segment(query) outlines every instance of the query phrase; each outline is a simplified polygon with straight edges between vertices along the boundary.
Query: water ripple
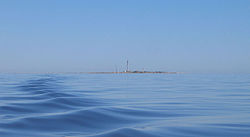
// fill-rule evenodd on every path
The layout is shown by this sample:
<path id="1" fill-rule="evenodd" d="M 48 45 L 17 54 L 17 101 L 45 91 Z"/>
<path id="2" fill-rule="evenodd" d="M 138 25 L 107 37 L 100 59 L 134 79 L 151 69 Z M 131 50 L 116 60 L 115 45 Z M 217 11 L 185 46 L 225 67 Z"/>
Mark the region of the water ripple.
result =
<path id="1" fill-rule="evenodd" d="M 154 75 L 150 74 L 140 75 L 101 75 L 89 74 L 77 75 L 55 74 L 33 75 L 31 74 L 23 75 L 0 74 L 0 136 L 17 136 L 21 137 L 32 136 L 63 136 L 112 137 L 160 137 L 171 136 L 176 137 L 199 136 L 248 136 L 250 133 L 250 80 L 248 76 L 242 75 L 184 75 Z"/>

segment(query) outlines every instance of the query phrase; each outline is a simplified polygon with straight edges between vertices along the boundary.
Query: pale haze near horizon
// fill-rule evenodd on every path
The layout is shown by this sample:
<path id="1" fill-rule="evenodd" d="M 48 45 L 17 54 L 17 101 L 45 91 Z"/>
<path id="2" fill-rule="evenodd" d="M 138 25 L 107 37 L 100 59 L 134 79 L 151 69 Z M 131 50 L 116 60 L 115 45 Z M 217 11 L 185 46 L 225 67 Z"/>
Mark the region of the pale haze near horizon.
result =
<path id="1" fill-rule="evenodd" d="M 168 71 L 214 73 L 250 73 L 250 0 L 209 0 L 205 1 L 195 0 L 174 0 L 170 1 L 166 0 L 127 0 L 129 1 L 109 0 L 104 1 L 98 0 L 74 1 L 58 0 L 52 1 L 48 0 L 38 1 L 26 0 L 22 1 L 14 0 L 2 0 L 0 3 L 0 72 L 74 72 L 97 71 L 115 71 L 116 67 L 119 71 L 125 70 L 126 60 L 129 59 L 131 70 Z"/>

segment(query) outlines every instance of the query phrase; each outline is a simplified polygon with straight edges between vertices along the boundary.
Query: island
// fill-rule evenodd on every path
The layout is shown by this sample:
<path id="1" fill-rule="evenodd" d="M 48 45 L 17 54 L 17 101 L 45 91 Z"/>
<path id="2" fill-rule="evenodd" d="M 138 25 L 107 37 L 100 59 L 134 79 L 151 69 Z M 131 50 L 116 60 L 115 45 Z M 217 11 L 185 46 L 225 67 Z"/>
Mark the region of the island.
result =
<path id="1" fill-rule="evenodd" d="M 129 68 L 129 64 L 127 59 L 126 70 L 125 71 L 121 71 L 109 72 L 87 72 L 90 74 L 116 74 L 127 73 L 131 74 L 129 73 L 157 73 L 172 74 L 176 74 L 181 72 L 171 72 L 157 71 L 143 71 L 145 70 L 141 71 L 137 71 L 139 70 L 134 71 L 130 71 Z"/>

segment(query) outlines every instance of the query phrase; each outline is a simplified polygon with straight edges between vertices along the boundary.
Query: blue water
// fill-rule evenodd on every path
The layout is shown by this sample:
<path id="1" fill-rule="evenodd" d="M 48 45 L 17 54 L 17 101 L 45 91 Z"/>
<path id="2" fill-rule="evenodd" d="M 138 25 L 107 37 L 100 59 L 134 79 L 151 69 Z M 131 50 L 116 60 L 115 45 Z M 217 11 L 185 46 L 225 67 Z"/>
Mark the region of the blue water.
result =
<path id="1" fill-rule="evenodd" d="M 76 137 L 80 136 L 95 137 L 161 137 L 172 136 L 170 137 L 206 136 L 245 137 L 250 136 L 250 75 L 236 74 L 171 74 L 0 74 L 0 136 L 26 137 L 36 136 L 53 137 Z"/>

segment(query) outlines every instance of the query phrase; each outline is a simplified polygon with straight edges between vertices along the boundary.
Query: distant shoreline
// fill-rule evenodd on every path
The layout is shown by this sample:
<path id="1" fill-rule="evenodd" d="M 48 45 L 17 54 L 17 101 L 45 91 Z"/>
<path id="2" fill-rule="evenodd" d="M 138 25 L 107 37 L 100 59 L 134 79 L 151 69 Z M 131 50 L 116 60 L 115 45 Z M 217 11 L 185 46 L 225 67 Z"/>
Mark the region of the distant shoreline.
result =
<path id="1" fill-rule="evenodd" d="M 170 72 L 154 71 L 156 72 L 152 71 L 126 71 L 128 72 L 125 71 L 121 72 L 2 72 L 4 73 L 0 72 L 0 74 L 176 74 L 185 73 L 183 72 Z"/>
<path id="2" fill-rule="evenodd" d="M 158 71 L 154 72 L 148 71 L 126 71 L 128 72 L 124 71 L 126 72 L 86 72 L 89 74 L 143 74 L 147 73 L 154 74 L 176 74 L 181 72 L 164 72 Z"/>

